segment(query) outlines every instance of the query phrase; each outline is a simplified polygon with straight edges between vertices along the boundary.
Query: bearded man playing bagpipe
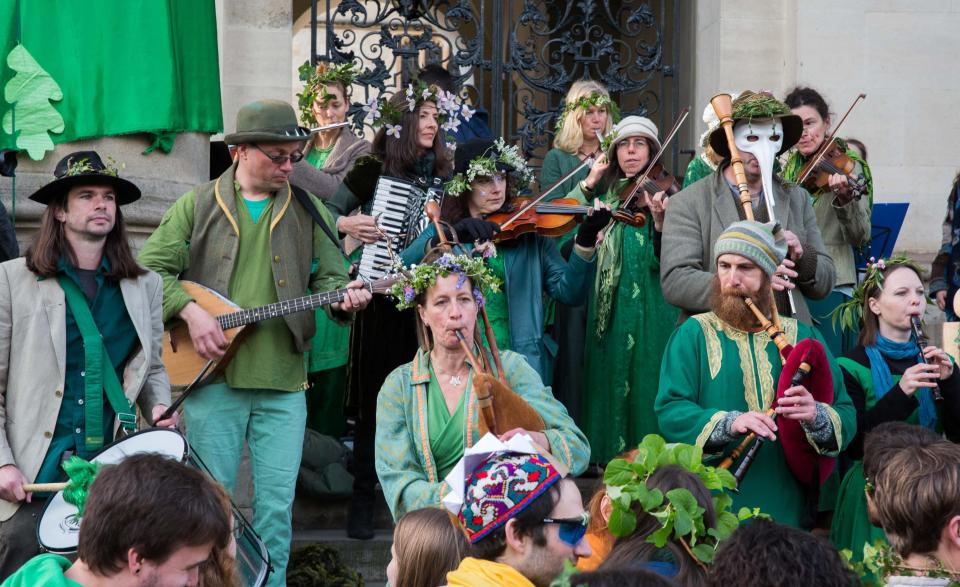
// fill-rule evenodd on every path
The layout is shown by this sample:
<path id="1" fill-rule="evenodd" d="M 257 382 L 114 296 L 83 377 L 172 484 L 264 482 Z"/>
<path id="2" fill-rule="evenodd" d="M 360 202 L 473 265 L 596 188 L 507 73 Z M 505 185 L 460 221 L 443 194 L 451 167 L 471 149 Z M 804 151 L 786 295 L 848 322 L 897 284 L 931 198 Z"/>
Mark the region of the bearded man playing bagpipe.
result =
<path id="1" fill-rule="evenodd" d="M 701 445 L 707 458 L 729 456 L 720 466 L 732 468 L 740 483 L 734 507 L 758 508 L 783 524 L 812 527 L 819 487 L 834 469 L 834 458 L 854 436 L 856 423 L 854 407 L 845 389 L 839 369 L 816 330 L 794 319 L 778 316 L 772 300 L 771 277 L 787 252 L 786 241 L 773 237 L 778 228 L 752 221 L 735 222 L 720 235 L 713 249 L 716 272 L 712 282 L 711 311 L 691 317 L 676 330 L 667 345 L 661 368 L 661 379 L 655 406 L 663 436 L 669 441 Z"/>

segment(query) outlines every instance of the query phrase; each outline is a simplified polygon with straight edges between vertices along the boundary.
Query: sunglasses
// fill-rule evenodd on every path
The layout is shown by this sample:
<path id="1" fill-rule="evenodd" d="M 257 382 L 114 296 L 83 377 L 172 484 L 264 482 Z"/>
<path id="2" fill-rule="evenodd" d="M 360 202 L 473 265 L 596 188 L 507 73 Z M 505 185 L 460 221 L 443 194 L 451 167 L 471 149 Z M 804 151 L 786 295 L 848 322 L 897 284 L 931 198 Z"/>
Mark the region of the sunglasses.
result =
<path id="1" fill-rule="evenodd" d="M 288 160 L 292 163 L 296 163 L 302 160 L 304 156 L 302 152 L 298 151 L 293 152 L 291 155 L 272 155 L 267 153 L 256 144 L 252 144 L 253 147 L 259 151 L 271 161 L 275 165 L 284 165 Z"/>
<path id="2" fill-rule="evenodd" d="M 559 539 L 571 547 L 576 547 L 582 540 L 587 530 L 590 518 L 589 512 L 583 512 L 580 516 L 573 518 L 546 518 L 541 521 L 545 524 L 555 524 L 559 525 Z"/>

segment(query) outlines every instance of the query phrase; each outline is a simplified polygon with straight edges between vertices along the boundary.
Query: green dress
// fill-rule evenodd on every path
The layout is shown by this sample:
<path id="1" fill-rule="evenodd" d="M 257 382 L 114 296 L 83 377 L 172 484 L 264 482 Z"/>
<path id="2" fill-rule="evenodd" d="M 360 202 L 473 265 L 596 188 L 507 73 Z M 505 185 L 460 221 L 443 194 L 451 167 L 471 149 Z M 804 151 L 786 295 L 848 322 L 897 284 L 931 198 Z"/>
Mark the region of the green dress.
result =
<path id="1" fill-rule="evenodd" d="M 659 261 L 654 251 L 654 230 L 652 221 L 638 229 L 617 221 L 609 231 L 598 251 L 598 263 L 595 280 L 588 303 L 585 354 L 585 394 L 583 400 L 583 429 L 591 444 L 591 461 L 605 463 L 626 449 L 637 445 L 645 435 L 660 432 L 652 406 L 658 390 L 661 356 L 677 321 L 678 310 L 664 300 L 659 278 Z M 626 180 L 622 180 L 602 198 L 614 207 L 618 202 L 617 195 Z"/>
<path id="2" fill-rule="evenodd" d="M 725 422 L 728 412 L 766 411 L 774 402 L 777 382 L 782 368 L 778 350 L 765 331 L 750 332 L 734 329 L 709 312 L 693 316 L 681 324 L 671 337 L 664 354 L 655 408 L 663 437 L 668 441 L 695 444 L 704 448 L 705 460 L 720 458 L 741 442 L 742 437 L 725 434 L 721 424 Z M 779 523 L 798 527 L 806 500 L 803 489 L 790 470 L 779 441 L 765 443 L 733 499 L 733 512 L 743 507 L 757 507 Z M 828 442 L 812 445 L 819 453 L 834 456 L 848 445 L 856 428 L 856 410 L 845 389 L 841 372 L 830 356 L 831 370 L 834 387 L 834 403 L 825 407 L 832 429 Z M 791 344 L 802 338 L 822 339 L 816 330 L 791 318 L 781 318 L 786 337 Z"/>
<path id="3" fill-rule="evenodd" d="M 316 330 L 308 356 L 308 378 L 310 386 L 306 395 L 308 416 L 307 425 L 318 432 L 336 437 L 341 436 L 344 431 L 343 400 L 346 388 L 346 366 L 349 354 L 350 326 L 341 325 L 330 319 L 322 309 L 315 310 Z M 322 168 L 337 143 L 325 149 L 314 146 L 307 155 L 306 160 L 317 169 Z"/>
<path id="4" fill-rule="evenodd" d="M 540 182 L 541 190 L 545 191 L 558 181 L 566 174 L 581 164 L 582 162 L 578 156 L 554 147 L 545 155 L 541 171 Z M 565 181 L 553 191 L 547 199 L 547 201 L 566 197 L 577 185 L 580 181 L 586 178 L 590 170 L 586 165 L 577 173 Z"/>
<path id="5" fill-rule="evenodd" d="M 449 410 L 435 373 L 431 365 L 427 399 L 427 429 L 429 437 L 430 450 L 436 463 L 438 475 L 441 479 L 445 478 L 464 454 L 463 440 L 465 429 L 465 398 L 469 395 L 466 390 L 472 389 L 472 370 L 464 384 L 464 392 L 452 414 Z"/>

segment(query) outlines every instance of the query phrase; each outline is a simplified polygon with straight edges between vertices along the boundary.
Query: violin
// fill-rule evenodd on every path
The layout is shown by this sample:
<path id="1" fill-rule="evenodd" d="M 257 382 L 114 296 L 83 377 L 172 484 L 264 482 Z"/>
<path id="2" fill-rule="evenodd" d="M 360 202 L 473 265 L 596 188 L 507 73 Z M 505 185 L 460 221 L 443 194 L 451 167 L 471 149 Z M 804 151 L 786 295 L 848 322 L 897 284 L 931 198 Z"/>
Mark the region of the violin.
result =
<path id="1" fill-rule="evenodd" d="M 827 143 L 822 156 L 809 172 L 801 185 L 811 193 L 830 190 L 829 178 L 835 174 L 844 175 L 847 179 L 854 199 L 858 200 L 867 192 L 866 177 L 853 175 L 857 163 L 845 151 L 836 138 Z"/>
<path id="2" fill-rule="evenodd" d="M 550 202 L 531 205 L 533 198 L 514 198 L 510 203 L 499 211 L 487 216 L 486 220 L 493 222 L 501 226 L 501 231 L 493 239 L 494 243 L 514 239 L 524 234 L 533 233 L 548 237 L 558 237 L 567 234 L 579 223 L 583 214 L 588 214 L 588 207 L 579 205 L 577 199 L 561 198 Z"/>
<path id="3" fill-rule="evenodd" d="M 798 183 L 812 193 L 830 190 L 829 180 L 832 175 L 838 174 L 846 177 L 854 198 L 858 200 L 868 191 L 865 177 L 859 177 L 852 175 L 855 168 L 855 161 L 847 154 L 842 146 L 834 137 L 858 102 L 866 97 L 861 93 L 855 99 L 843 117 L 806 164 L 799 174 Z"/>

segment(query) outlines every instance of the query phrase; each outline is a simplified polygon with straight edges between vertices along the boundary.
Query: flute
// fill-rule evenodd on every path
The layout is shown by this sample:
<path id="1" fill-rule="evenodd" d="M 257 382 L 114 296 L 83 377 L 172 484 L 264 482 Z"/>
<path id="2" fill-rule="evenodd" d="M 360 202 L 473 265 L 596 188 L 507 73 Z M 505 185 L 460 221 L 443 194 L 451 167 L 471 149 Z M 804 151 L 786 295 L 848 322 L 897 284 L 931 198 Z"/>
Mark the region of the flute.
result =
<path id="1" fill-rule="evenodd" d="M 918 348 L 918 357 L 919 361 L 929 365 L 932 364 L 925 356 L 923 352 L 924 347 L 927 346 L 928 342 L 921 328 L 921 321 L 919 316 L 911 316 L 911 324 L 913 332 Z M 934 400 L 942 400 L 942 394 L 939 386 L 935 381 L 935 386 L 933 389 L 932 387 Z"/>

